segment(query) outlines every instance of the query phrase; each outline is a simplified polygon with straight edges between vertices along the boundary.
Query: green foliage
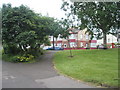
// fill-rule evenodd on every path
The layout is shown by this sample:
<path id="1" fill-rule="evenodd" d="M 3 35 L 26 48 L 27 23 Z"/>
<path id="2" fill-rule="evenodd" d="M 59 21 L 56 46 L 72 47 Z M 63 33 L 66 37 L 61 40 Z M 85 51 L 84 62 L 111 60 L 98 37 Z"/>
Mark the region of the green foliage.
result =
<path id="1" fill-rule="evenodd" d="M 58 35 L 64 32 L 62 32 L 63 30 L 63 28 L 61 24 L 61 21 L 58 20 L 53 18 L 51 21 L 50 25 L 49 23 L 50 32 L 48 32 L 50 36 L 53 36 L 53 49 L 54 47 L 54 36 L 57 40 Z"/>
<path id="2" fill-rule="evenodd" d="M 62 26 L 63 30 L 62 28 L 61 38 L 69 39 L 68 38 L 69 34 L 70 35 L 68 30 L 71 26 L 69 20 L 68 19 L 64 19 L 62 18 L 61 22 L 60 22 Z"/>
<path id="3" fill-rule="evenodd" d="M 16 58 L 16 62 L 29 62 L 34 59 L 34 56 L 29 54 L 19 57 Z"/>
<path id="4" fill-rule="evenodd" d="M 51 44 L 49 39 L 48 38 L 47 36 L 44 41 L 45 42 L 45 46 L 50 46 Z"/>
<path id="5" fill-rule="evenodd" d="M 14 55 L 10 54 L 3 54 L 2 57 L 3 60 L 16 63 L 20 62 L 24 62 L 22 63 L 26 62 L 30 63 L 28 62 L 34 62 L 35 61 L 35 57 L 33 55 L 29 54 L 23 54 L 25 55 L 19 54 Z"/>
<path id="6" fill-rule="evenodd" d="M 34 54 L 41 53 L 42 55 L 42 51 L 40 47 L 40 46 L 44 44 L 49 44 L 48 35 L 50 35 L 50 33 L 54 31 L 51 28 L 52 24 L 54 23 L 54 19 L 50 17 L 47 17 L 37 14 L 31 10 L 30 9 L 30 8 L 23 5 L 22 5 L 18 7 L 12 7 L 11 4 L 4 4 L 2 8 L 2 21 L 3 25 L 2 26 L 2 40 L 4 52 L 6 54 L 11 54 L 16 55 L 18 53 L 26 53 L 31 54 L 35 56 L 38 56 Z M 53 26 L 56 27 L 56 25 Z"/>
<path id="7" fill-rule="evenodd" d="M 20 60 L 22 61 L 26 61 L 26 58 L 22 55 L 25 54 L 29 54 L 35 56 L 33 57 L 37 57 L 40 55 L 38 54 L 43 54 L 43 50 L 41 48 L 42 45 L 49 45 L 50 43 L 48 36 L 51 35 L 57 38 L 59 34 L 61 34 L 63 29 L 62 24 L 56 19 L 49 17 L 43 16 L 32 11 L 29 7 L 22 5 L 18 7 L 12 7 L 12 5 L 10 4 L 3 4 L 2 11 L 2 41 L 3 45 L 4 53 L 3 53 L 5 57 L 11 56 L 11 61 L 14 61 L 19 62 Z M 20 53 L 20 58 L 18 59 L 16 55 L 19 55 Z"/>
<path id="8" fill-rule="evenodd" d="M 35 31 L 28 31 L 30 32 L 26 31 L 21 33 L 16 37 L 16 42 L 20 44 L 21 45 L 29 44 L 30 45 L 35 44 L 35 39 L 37 39 L 37 34 L 36 36 Z"/>
<path id="9" fill-rule="evenodd" d="M 76 20 L 77 19 L 81 22 L 78 26 L 82 29 L 86 28 L 86 26 L 91 34 L 91 35 L 95 35 L 92 33 L 97 32 L 96 36 L 98 37 L 96 38 L 104 38 L 104 44 L 106 44 L 106 39 L 107 41 L 106 35 L 110 33 L 111 33 L 111 32 L 116 34 L 118 29 L 120 28 L 119 24 L 117 23 L 120 21 L 119 14 L 120 16 L 119 11 L 120 13 L 119 6 L 120 2 L 75 2 L 71 4 L 70 4 L 67 2 L 63 2 L 63 4 L 61 8 L 68 13 L 65 15 L 70 16 L 75 16 L 73 15 L 77 16 Z M 66 11 L 70 11 L 68 12 Z"/>
<path id="10" fill-rule="evenodd" d="M 10 54 L 8 53 L 14 54 L 18 54 L 16 53 L 21 51 L 20 50 L 17 46 L 16 48 L 16 45 L 11 44 L 7 44 L 3 43 L 4 49 L 3 48 L 4 54 Z"/>

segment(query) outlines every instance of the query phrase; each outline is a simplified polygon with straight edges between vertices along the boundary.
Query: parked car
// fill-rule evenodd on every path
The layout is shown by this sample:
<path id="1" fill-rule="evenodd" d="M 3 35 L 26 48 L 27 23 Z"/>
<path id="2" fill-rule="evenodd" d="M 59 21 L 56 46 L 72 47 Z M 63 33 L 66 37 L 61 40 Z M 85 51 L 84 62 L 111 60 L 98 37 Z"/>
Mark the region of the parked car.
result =
<path id="1" fill-rule="evenodd" d="M 99 49 L 103 49 L 105 47 L 103 45 L 99 45 L 98 48 Z"/>
<path id="2" fill-rule="evenodd" d="M 45 49 L 48 50 L 63 50 L 63 48 L 59 47 L 54 47 L 55 48 L 53 49 L 53 47 L 52 47 Z"/>
<path id="3" fill-rule="evenodd" d="M 45 50 L 53 50 L 53 47 L 50 47 Z"/>
<path id="4" fill-rule="evenodd" d="M 59 47 L 55 47 L 55 50 L 63 50 L 63 48 Z"/>
<path id="5" fill-rule="evenodd" d="M 49 47 L 48 46 L 44 46 L 43 49 L 44 50 L 48 49 Z"/>
<path id="6" fill-rule="evenodd" d="M 97 48 L 100 49 L 108 49 L 106 48 L 102 45 L 98 45 Z"/>

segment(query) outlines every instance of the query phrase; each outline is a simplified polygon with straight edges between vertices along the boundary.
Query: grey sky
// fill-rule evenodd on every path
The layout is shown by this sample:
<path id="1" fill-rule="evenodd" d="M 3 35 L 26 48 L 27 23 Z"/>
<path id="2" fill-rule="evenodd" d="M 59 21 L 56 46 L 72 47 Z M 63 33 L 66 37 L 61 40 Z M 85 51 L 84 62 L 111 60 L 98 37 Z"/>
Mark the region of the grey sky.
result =
<path id="1" fill-rule="evenodd" d="M 1 0 L 0 3 L 1 1 L 0 6 L 1 7 L 3 3 L 8 4 L 6 3 L 11 3 L 13 7 L 14 6 L 20 6 L 21 4 L 26 5 L 36 12 L 39 13 L 41 13 L 43 15 L 47 15 L 47 13 L 48 13 L 50 17 L 54 17 L 60 19 L 63 17 L 65 17 L 64 10 L 63 12 L 60 8 L 62 4 L 62 0 Z"/>

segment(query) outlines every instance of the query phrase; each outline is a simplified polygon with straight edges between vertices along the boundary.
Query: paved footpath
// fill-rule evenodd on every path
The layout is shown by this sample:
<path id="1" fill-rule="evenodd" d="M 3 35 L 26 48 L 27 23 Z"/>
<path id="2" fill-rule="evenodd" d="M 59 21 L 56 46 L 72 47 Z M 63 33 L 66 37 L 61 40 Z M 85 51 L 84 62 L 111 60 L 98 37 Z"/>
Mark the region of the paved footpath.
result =
<path id="1" fill-rule="evenodd" d="M 82 82 L 80 82 L 76 81 L 64 76 L 57 74 L 57 73 L 53 67 L 53 65 L 52 61 L 53 55 L 55 52 L 56 51 L 48 51 L 50 52 L 45 52 L 47 53 L 43 55 L 39 60 L 39 62 L 32 63 L 30 64 L 16 63 L 2 62 L 2 88 L 95 88 L 92 86 L 90 86 Z"/>

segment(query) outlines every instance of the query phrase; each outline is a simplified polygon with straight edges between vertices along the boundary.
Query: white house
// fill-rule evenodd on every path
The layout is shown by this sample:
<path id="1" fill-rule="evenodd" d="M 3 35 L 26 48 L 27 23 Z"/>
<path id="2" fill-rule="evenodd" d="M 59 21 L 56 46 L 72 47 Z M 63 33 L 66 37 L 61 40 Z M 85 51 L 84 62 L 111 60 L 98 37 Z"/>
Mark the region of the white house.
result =
<path id="1" fill-rule="evenodd" d="M 115 35 L 109 34 L 107 36 L 107 44 L 114 43 L 118 43 L 117 38 L 118 37 L 113 36 Z M 99 45 L 103 44 L 103 38 L 99 40 L 97 40 L 97 45 Z"/>

